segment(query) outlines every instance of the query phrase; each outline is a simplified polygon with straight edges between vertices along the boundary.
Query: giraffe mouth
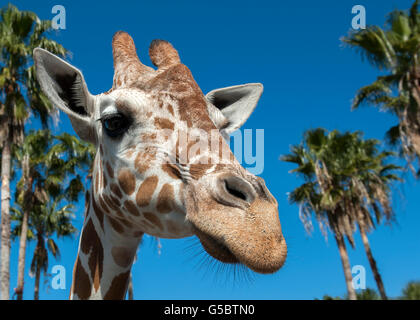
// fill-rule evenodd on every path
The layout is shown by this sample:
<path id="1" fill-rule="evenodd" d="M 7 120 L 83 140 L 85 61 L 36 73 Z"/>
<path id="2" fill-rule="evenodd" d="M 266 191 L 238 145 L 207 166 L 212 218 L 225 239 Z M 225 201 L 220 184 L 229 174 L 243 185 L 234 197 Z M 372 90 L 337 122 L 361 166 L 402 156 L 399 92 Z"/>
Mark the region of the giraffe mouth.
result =
<path id="1" fill-rule="evenodd" d="M 223 239 L 217 239 L 193 225 L 194 232 L 200 241 L 204 249 L 209 255 L 223 263 L 233 264 L 237 264 L 241 263 L 225 244 L 223 243 Z"/>
<path id="2" fill-rule="evenodd" d="M 184 190 L 187 215 L 186 219 L 191 223 L 191 231 L 196 235 L 205 251 L 213 258 L 223 263 L 243 265 L 255 272 L 263 274 L 273 273 L 279 270 L 284 263 L 287 255 L 287 246 L 282 233 L 278 214 L 277 203 L 264 198 L 256 198 L 244 208 L 235 207 L 230 204 L 218 201 L 217 194 L 218 188 L 207 181 L 216 181 L 210 177 L 206 181 L 194 184 L 189 184 Z"/>

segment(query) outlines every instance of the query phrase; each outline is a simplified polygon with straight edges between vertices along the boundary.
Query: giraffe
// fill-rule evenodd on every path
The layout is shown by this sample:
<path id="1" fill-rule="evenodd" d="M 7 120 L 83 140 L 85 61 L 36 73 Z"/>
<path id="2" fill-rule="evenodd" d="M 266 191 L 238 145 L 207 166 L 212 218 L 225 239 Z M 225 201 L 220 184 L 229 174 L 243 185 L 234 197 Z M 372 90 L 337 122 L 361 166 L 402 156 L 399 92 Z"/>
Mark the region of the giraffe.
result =
<path id="1" fill-rule="evenodd" d="M 252 83 L 213 90 L 204 96 L 189 70 L 181 61 L 177 50 L 166 40 L 152 40 L 149 49 L 149 56 L 156 69 L 142 64 L 138 58 L 133 40 L 126 32 L 118 31 L 113 36 L 112 43 L 114 74 L 112 88 L 106 92 L 96 95 L 89 92 L 81 71 L 60 58 L 41 48 L 34 49 L 34 59 L 38 81 L 43 91 L 54 105 L 69 116 L 72 126 L 80 138 L 94 144 L 97 150 L 93 165 L 91 189 L 86 192 L 86 204 L 84 221 L 79 242 L 78 254 L 74 265 L 70 299 L 124 299 L 135 254 L 144 233 L 157 237 L 173 239 L 196 236 L 207 254 L 224 263 L 241 264 L 258 273 L 273 273 L 281 268 L 286 259 L 287 247 L 281 228 L 277 202 L 265 185 L 264 180 L 245 170 L 233 155 L 226 140 L 230 133 L 240 128 L 254 110 L 263 90 L 262 84 Z M 197 141 L 207 134 L 216 148 L 196 148 Z"/>

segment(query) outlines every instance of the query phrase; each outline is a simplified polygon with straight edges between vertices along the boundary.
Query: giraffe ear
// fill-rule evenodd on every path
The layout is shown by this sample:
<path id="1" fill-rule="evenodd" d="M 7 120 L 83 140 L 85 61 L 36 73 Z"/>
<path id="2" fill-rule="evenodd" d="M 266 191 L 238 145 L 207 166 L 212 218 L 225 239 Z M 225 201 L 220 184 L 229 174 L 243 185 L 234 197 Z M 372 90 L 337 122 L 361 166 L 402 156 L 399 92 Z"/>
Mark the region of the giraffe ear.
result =
<path id="1" fill-rule="evenodd" d="M 75 131 L 81 139 L 94 143 L 95 137 L 92 117 L 94 105 L 94 98 L 89 92 L 81 71 L 66 62 L 48 51 L 40 48 L 35 48 L 33 54 L 36 70 L 37 79 L 43 91 L 52 103 L 68 115 Z"/>
<path id="2" fill-rule="evenodd" d="M 247 120 L 255 108 L 263 91 L 263 85 L 259 83 L 252 83 L 248 84 L 234 86 L 212 90 L 206 96 L 207 100 L 218 110 L 210 110 L 210 115 L 217 127 L 219 123 L 223 126 L 219 128 L 227 135 L 240 128 Z M 219 118 L 224 117 L 223 121 Z"/>

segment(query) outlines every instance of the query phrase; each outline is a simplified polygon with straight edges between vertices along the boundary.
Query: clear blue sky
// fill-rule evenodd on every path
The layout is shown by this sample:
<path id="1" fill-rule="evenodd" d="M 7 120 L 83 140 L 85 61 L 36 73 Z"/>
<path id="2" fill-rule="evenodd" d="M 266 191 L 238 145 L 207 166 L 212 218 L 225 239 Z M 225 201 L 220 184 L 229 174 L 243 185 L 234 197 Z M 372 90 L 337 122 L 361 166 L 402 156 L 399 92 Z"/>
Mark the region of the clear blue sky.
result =
<path id="1" fill-rule="evenodd" d="M 14 1 L 20 10 L 33 10 L 43 19 L 52 19 L 51 8 L 57 4 L 65 5 L 67 17 L 67 28 L 52 36 L 72 52 L 71 63 L 82 70 L 91 93 L 98 94 L 111 88 L 113 76 L 111 42 L 114 31 L 125 30 L 134 38 L 141 60 L 150 65 L 147 49 L 151 40 L 157 38 L 169 40 L 179 51 L 183 62 L 190 68 L 195 78 L 205 93 L 215 88 L 250 82 L 262 82 L 265 89 L 257 109 L 243 128 L 265 129 L 265 161 L 262 176 L 279 203 L 280 218 L 289 249 L 286 265 L 277 274 L 265 276 L 252 274 L 253 281 L 234 282 L 226 273 L 219 275 L 210 267 L 200 268 L 200 263 L 187 248 L 194 242 L 190 239 L 180 240 L 162 240 L 161 254 L 157 255 L 157 247 L 151 238 L 146 238 L 138 253 L 138 259 L 133 268 L 134 293 L 135 299 L 306 299 L 321 298 L 324 294 L 341 295 L 345 293 L 345 284 L 338 251 L 331 235 L 326 242 L 316 225 L 314 233 L 310 237 L 305 231 L 298 217 L 298 207 L 288 204 L 286 193 L 302 183 L 287 172 L 293 167 L 278 160 L 279 156 L 289 151 L 289 146 L 300 142 L 304 130 L 317 127 L 344 130 L 363 130 L 367 138 L 382 139 L 385 131 L 396 122 L 395 118 L 371 108 L 350 112 L 351 99 L 358 88 L 373 81 L 377 73 L 354 52 L 341 46 L 339 38 L 347 33 L 351 26 L 352 15 L 351 8 L 358 3 L 364 5 L 367 13 L 367 23 L 383 25 L 387 13 L 396 8 L 407 9 L 412 1 L 404 0 L 326 1 L 126 1 Z M 420 185 L 407 174 L 407 184 L 395 190 L 394 205 L 398 223 L 392 226 L 380 226 L 370 237 L 371 245 L 389 296 L 397 296 L 408 281 L 420 278 L 419 201 Z M 55 264 L 62 264 L 67 270 L 66 290 L 54 290 L 41 286 L 40 299 L 67 299 L 71 283 L 71 276 L 78 245 L 78 235 L 72 240 L 59 241 L 63 258 L 57 263 L 50 256 L 50 269 Z M 358 233 L 355 250 L 349 249 L 351 265 L 364 265 L 367 272 L 367 286 L 376 288 Z M 15 288 L 18 244 L 14 243 L 12 253 L 11 286 Z M 74 133 L 67 118 L 62 115 L 57 133 L 68 132 Z M 33 279 L 26 275 L 24 298 L 31 299 L 33 295 Z M 75 218 L 75 226 L 81 230 L 83 203 Z M 28 269 L 34 244 L 30 243 L 28 250 Z"/>

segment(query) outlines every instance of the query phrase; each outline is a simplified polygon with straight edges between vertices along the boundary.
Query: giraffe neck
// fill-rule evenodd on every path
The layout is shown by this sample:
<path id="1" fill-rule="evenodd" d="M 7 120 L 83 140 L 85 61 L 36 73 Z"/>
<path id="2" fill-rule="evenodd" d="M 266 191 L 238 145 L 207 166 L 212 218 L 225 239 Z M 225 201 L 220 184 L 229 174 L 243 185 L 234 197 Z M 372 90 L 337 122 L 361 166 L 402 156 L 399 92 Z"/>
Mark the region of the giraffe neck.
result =
<path id="1" fill-rule="evenodd" d="M 82 229 L 78 252 L 73 272 L 73 281 L 70 294 L 70 299 L 124 299 L 131 269 L 137 249 L 142 237 L 143 233 L 139 232 L 133 238 L 133 233 L 119 232 L 118 228 L 122 228 L 121 224 L 104 212 L 98 204 L 92 191 L 86 193 L 86 212 L 84 224 Z"/>

